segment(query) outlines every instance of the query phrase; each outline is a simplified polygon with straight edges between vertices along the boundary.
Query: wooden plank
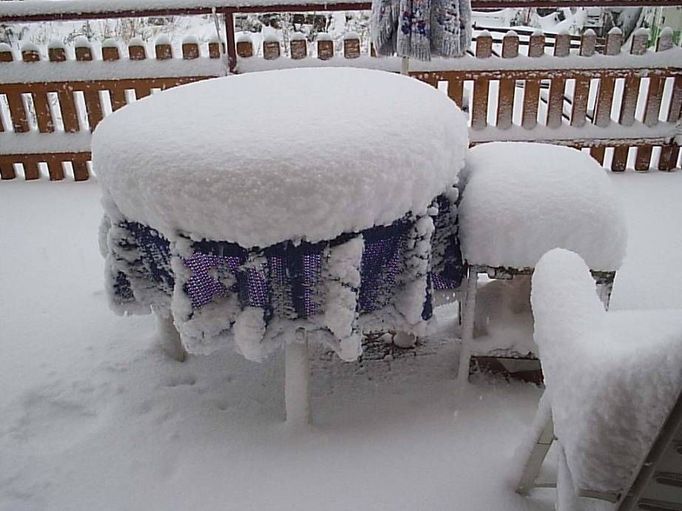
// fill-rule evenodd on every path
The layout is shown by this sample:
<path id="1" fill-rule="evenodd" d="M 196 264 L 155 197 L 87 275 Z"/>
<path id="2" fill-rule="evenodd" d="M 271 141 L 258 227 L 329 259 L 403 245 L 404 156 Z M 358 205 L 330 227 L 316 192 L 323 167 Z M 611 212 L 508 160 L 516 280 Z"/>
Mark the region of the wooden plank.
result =
<path id="1" fill-rule="evenodd" d="M 73 89 L 68 82 L 62 82 L 56 85 L 55 90 L 57 94 L 64 130 L 69 133 L 74 133 L 79 131 L 80 127 L 75 102 L 73 95 Z M 53 47 L 49 49 L 49 60 L 54 63 L 65 62 L 67 59 L 66 49 L 62 47 Z"/>
<path id="2" fill-rule="evenodd" d="M 138 100 L 151 94 L 151 88 L 154 86 L 145 81 L 137 80 L 132 87 L 124 87 L 127 88 L 132 88 L 135 92 L 135 96 Z M 135 43 L 128 46 L 130 60 L 139 61 L 146 59 L 146 50 L 144 46 Z"/>
<path id="3" fill-rule="evenodd" d="M 447 75 L 448 91 L 448 96 L 461 108 L 463 108 L 463 100 L 464 82 L 454 77 L 454 75 Z"/>
<path id="4" fill-rule="evenodd" d="M 87 163 L 88 159 L 79 156 L 74 158 L 71 162 L 75 181 L 84 181 L 89 179 L 89 172 L 87 167 Z"/>
<path id="5" fill-rule="evenodd" d="M 667 122 L 675 123 L 679 121 L 681 117 L 682 105 L 682 77 L 678 76 L 674 80 L 672 96 L 667 116 Z M 679 145 L 676 143 L 672 143 L 663 147 L 662 146 L 658 169 L 660 170 L 667 171 L 673 170 L 676 166 L 679 155 Z"/>
<path id="6" fill-rule="evenodd" d="M 228 67 L 230 72 L 235 72 L 237 61 L 235 47 L 235 34 L 234 15 L 232 10 L 227 9 L 223 11 L 225 38 L 226 43 L 222 45 L 223 51 L 227 53 Z"/>
<path id="7" fill-rule="evenodd" d="M 615 81 L 615 77 L 606 75 L 601 77 L 597 99 L 596 111 L 595 115 L 594 124 L 601 127 L 608 127 L 611 123 L 611 112 L 614 94 Z M 619 55 L 623 38 L 622 34 L 619 30 L 615 29 L 607 35 L 606 50 L 606 54 L 610 56 Z"/>
<path id="8" fill-rule="evenodd" d="M 124 88 L 117 82 L 108 87 L 103 87 L 103 89 L 109 93 L 112 111 L 116 111 L 126 105 L 127 101 Z M 120 51 L 118 46 L 103 46 L 102 51 L 102 57 L 105 62 L 113 62 L 120 59 Z"/>
<path id="9" fill-rule="evenodd" d="M 522 118 L 522 126 L 526 129 L 532 129 L 536 127 L 537 121 L 540 97 L 540 87 L 541 81 L 530 79 L 525 81 L 524 88 L 524 98 Z M 529 48 L 529 57 L 534 58 L 540 57 L 544 55 L 545 41 L 545 36 L 541 33 L 535 33 L 530 37 Z"/>
<path id="10" fill-rule="evenodd" d="M 650 127 L 655 126 L 659 121 L 661 107 L 665 83 L 665 78 L 660 76 L 653 76 L 649 78 L 648 93 L 644 116 L 644 124 Z M 671 31 L 664 31 L 659 38 L 657 44 L 656 52 L 661 52 L 670 50 L 674 44 Z"/>
<path id="11" fill-rule="evenodd" d="M 8 180 L 15 179 L 16 175 L 13 164 L 12 160 L 7 157 L 0 156 L 0 180 Z"/>
<path id="12" fill-rule="evenodd" d="M 489 79 L 485 78 L 479 78 L 474 80 L 472 107 L 472 128 L 476 130 L 485 128 L 487 125 L 488 103 L 489 95 Z M 492 54 L 492 37 L 489 35 L 479 35 L 476 42 L 476 57 L 482 59 L 489 58 Z"/>
<path id="13" fill-rule="evenodd" d="M 51 181 L 58 181 L 63 180 L 65 176 L 62 163 L 58 156 L 52 155 L 46 158 L 46 162 L 48 167 L 49 177 Z"/>
<path id="14" fill-rule="evenodd" d="M 635 121 L 635 115 L 639 97 L 641 80 L 638 76 L 629 76 L 625 81 L 623 95 L 619 117 L 619 124 L 625 126 L 632 126 Z M 642 55 L 646 52 L 648 40 L 648 31 L 638 31 L 633 36 L 630 53 L 633 55 Z M 621 146 L 614 149 L 614 155 L 612 161 L 612 171 L 624 171 L 626 167 L 629 153 L 629 148 L 625 146 Z M 636 165 L 637 170 L 643 171 L 648 169 L 648 163 L 644 169 L 644 165 L 641 160 L 647 153 L 639 153 L 639 165 Z"/>
<path id="15" fill-rule="evenodd" d="M 221 56 L 221 43 L 216 41 L 212 41 L 208 43 L 209 54 L 209 58 L 214 59 L 219 59 Z"/>
<path id="16" fill-rule="evenodd" d="M 186 41 L 182 45 L 182 58 L 185 60 L 192 60 L 196 59 L 200 57 L 200 51 L 199 47 L 197 43 L 193 41 Z"/>
<path id="17" fill-rule="evenodd" d="M 5 92 L 7 102 L 10 115 L 10 121 L 15 132 L 20 133 L 28 132 L 30 129 L 26 110 L 21 92 L 16 90 Z M 8 63 L 14 61 L 13 53 L 10 51 L 0 51 L 0 63 Z"/>
<path id="18" fill-rule="evenodd" d="M 676 168 L 677 161 L 679 156 L 679 145 L 672 143 L 673 144 L 666 145 L 662 147 L 659 159 L 658 169 L 662 171 L 670 171 Z"/>
<path id="19" fill-rule="evenodd" d="M 579 78 L 575 80 L 571 118 L 571 126 L 580 127 L 586 125 L 586 118 L 591 80 L 588 78 Z M 596 45 L 596 33 L 592 30 L 587 30 L 582 36 L 581 41 L 580 56 L 588 58 L 594 56 Z"/>
<path id="20" fill-rule="evenodd" d="M 626 126 L 633 126 L 635 119 L 635 114 L 638 102 L 641 79 L 637 76 L 630 76 L 625 79 L 625 83 L 619 118 L 620 124 Z M 646 52 L 648 40 L 648 32 L 638 30 L 632 40 L 631 51 L 631 55 L 642 55 Z"/>
<path id="21" fill-rule="evenodd" d="M 36 180 L 40 178 L 40 175 L 38 163 L 35 161 L 28 160 L 28 161 L 21 162 L 24 170 L 24 174 L 25 180 Z"/>
<path id="22" fill-rule="evenodd" d="M 599 162 L 600 166 L 604 164 L 605 155 L 605 151 L 606 147 L 604 146 L 595 146 L 590 148 L 590 154 L 595 160 Z"/>
<path id="23" fill-rule="evenodd" d="M 558 76 L 552 79 L 550 86 L 546 126 L 553 129 L 561 127 L 562 123 L 564 102 L 564 96 L 566 80 L 562 77 Z M 554 52 L 554 57 L 567 57 L 570 53 L 570 36 L 567 34 L 559 34 L 557 37 Z"/>
<path id="24" fill-rule="evenodd" d="M 512 119 L 516 84 L 515 80 L 508 79 L 504 79 L 499 82 L 496 126 L 500 129 L 509 129 L 512 125 Z M 512 59 L 518 57 L 519 45 L 519 37 L 515 32 L 511 31 L 503 37 L 502 58 L 507 59 Z"/>
<path id="25" fill-rule="evenodd" d="M 36 117 L 36 122 L 40 133 L 49 133 L 54 131 L 54 124 L 51 111 L 49 105 L 49 99 L 46 92 L 32 91 L 31 95 Z M 40 52 L 33 50 L 22 50 L 22 60 L 28 63 L 40 61 Z"/>
<path id="26" fill-rule="evenodd" d="M 155 44 L 155 55 L 157 60 L 168 60 L 173 58 L 172 47 L 169 43 L 162 42 Z"/>
<path id="27" fill-rule="evenodd" d="M 611 166 L 611 170 L 615 172 L 621 172 L 625 170 L 627 165 L 627 161 L 630 147 L 628 146 L 619 146 L 614 148 L 614 151 Z"/>
<path id="28" fill-rule="evenodd" d="M 103 117 L 103 111 L 99 94 L 99 90 L 92 88 L 83 91 L 86 108 L 88 122 L 90 130 L 92 132 Z M 93 60 L 92 49 L 89 45 L 87 46 L 78 46 L 75 48 L 76 60 L 83 62 L 89 62 Z"/>
<path id="29" fill-rule="evenodd" d="M 635 170 L 640 171 L 648 171 L 650 167 L 651 158 L 653 149 L 653 145 L 642 145 L 637 147 L 636 157 L 635 162 Z"/>

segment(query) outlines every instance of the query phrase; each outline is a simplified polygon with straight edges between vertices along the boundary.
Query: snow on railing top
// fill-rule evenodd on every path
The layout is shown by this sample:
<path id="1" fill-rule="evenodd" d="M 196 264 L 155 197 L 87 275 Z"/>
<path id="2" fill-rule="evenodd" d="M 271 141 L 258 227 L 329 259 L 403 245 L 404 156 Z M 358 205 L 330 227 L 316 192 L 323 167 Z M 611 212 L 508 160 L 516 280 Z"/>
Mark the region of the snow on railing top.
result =
<path id="1" fill-rule="evenodd" d="M 41 51 L 38 46 L 31 44 L 24 44 L 18 53 L 6 45 L 0 45 L 0 84 L 59 82 L 78 82 L 98 80 L 185 77 L 213 77 L 225 74 L 225 67 L 221 58 L 219 44 L 214 42 L 201 46 L 195 38 L 189 37 L 183 41 L 180 54 L 174 51 L 167 37 L 161 36 L 150 47 L 140 39 L 135 38 L 130 41 L 126 51 L 113 40 L 107 40 L 99 47 L 93 45 L 86 39 L 76 40 L 72 49 L 56 41 L 50 42 L 46 51 Z"/>
<path id="2" fill-rule="evenodd" d="M 572 37 L 566 33 L 554 35 L 552 41 L 547 41 L 543 33 L 535 32 L 527 42 L 528 50 L 526 55 L 519 53 L 520 37 L 515 31 L 509 31 L 503 36 L 501 48 L 488 31 L 480 32 L 476 38 L 476 54 L 453 59 L 435 57 L 430 62 L 410 61 L 410 71 L 415 72 L 442 72 L 455 71 L 463 73 L 491 72 L 492 78 L 505 72 L 526 72 L 530 71 L 563 73 L 596 70 L 641 70 L 643 75 L 648 70 L 672 68 L 680 69 L 682 61 L 682 48 L 674 46 L 671 30 L 663 30 L 656 49 L 647 49 L 649 34 L 645 29 L 636 33 L 629 48 L 623 48 L 622 32 L 614 31 L 609 35 L 602 54 L 596 52 L 597 37 L 593 31 L 586 32 L 580 39 L 578 47 L 572 46 Z M 336 43 L 325 33 L 318 34 L 315 42 L 311 44 L 297 36 L 290 40 L 291 58 L 282 58 L 281 44 L 272 33 L 264 39 L 262 58 L 253 58 L 259 51 L 249 34 L 242 33 L 237 35 L 237 71 L 246 72 L 282 68 L 350 65 L 390 71 L 400 71 L 401 59 L 394 57 L 376 58 L 368 52 L 369 45 L 360 45 L 360 35 L 352 33 L 346 34 L 341 42 Z M 335 44 L 342 44 L 343 57 L 338 56 L 334 48 Z"/>
<path id="3" fill-rule="evenodd" d="M 499 140 L 536 140 L 590 148 L 595 159 L 619 171 L 629 165 L 644 171 L 651 165 L 667 171 L 678 166 L 679 148 L 675 141 L 682 103 L 682 48 L 675 47 L 671 30 L 662 31 L 655 50 L 649 48 L 649 33 L 639 30 L 625 48 L 622 33 L 614 31 L 602 42 L 590 31 L 577 40 L 565 33 L 547 36 L 536 31 L 525 40 L 510 30 L 498 41 L 489 33 L 478 33 L 473 53 L 458 59 L 435 58 L 430 62 L 410 62 L 410 75 L 444 91 L 470 116 L 472 143 Z M 13 164 L 22 163 L 27 180 L 39 177 L 38 162 L 46 162 L 52 179 L 62 179 L 61 161 L 71 162 L 75 179 L 87 179 L 87 140 L 90 132 L 106 114 L 158 90 L 226 73 L 226 59 L 216 38 L 206 44 L 189 37 L 174 47 L 167 38 L 161 37 L 151 44 L 135 38 L 125 47 L 111 40 L 99 44 L 80 39 L 68 47 L 56 42 L 40 48 L 29 44 L 18 50 L 0 44 L 0 96 L 5 96 L 6 106 L 0 112 L 0 154 L 0 177 L 11 180 L 15 175 Z M 266 39 L 257 34 L 237 34 L 234 52 L 235 71 L 241 73 L 258 70 L 318 66 L 350 66 L 400 71 L 401 61 L 398 57 L 374 58 L 370 45 L 357 34 L 348 34 L 338 41 L 321 32 L 312 43 L 299 34 L 283 41 L 272 32 Z M 636 148 L 636 160 L 628 164 L 628 154 L 630 147 Z"/>
<path id="4" fill-rule="evenodd" d="M 354 7 L 367 9 L 370 3 L 366 0 L 186 0 L 117 0 L 113 2 L 109 0 L 10 0 L 0 2 L 0 21 L 39 21 L 59 19 L 113 17 L 133 15 L 191 14 L 209 13 L 214 9 L 220 12 L 231 10 L 264 10 L 275 7 L 279 10 L 288 6 L 302 7 L 311 10 L 334 10 L 335 6 L 340 10 L 348 10 Z M 682 1 L 667 0 L 597 0 L 472 0 L 473 8 L 538 7 L 613 6 L 671 5 L 682 5 Z"/>

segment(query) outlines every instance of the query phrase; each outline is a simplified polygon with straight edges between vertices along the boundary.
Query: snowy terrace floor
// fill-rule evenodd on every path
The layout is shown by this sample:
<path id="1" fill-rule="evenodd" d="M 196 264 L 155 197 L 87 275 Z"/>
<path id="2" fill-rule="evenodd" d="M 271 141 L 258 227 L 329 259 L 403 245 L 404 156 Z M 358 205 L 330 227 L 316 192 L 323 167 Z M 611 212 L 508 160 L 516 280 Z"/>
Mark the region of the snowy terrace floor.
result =
<path id="1" fill-rule="evenodd" d="M 0 476 L 0 510 L 305 510 L 552 510 L 547 490 L 525 500 L 513 493 L 514 452 L 532 419 L 540 390 L 530 385 L 483 380 L 458 397 L 455 384 L 458 346 L 445 340 L 454 327 L 447 308 L 441 310 L 443 335 L 433 337 L 421 357 L 351 365 L 325 356 L 317 358 L 313 372 L 315 429 L 308 433 L 292 433 L 283 425 L 282 356 L 258 366 L 232 353 L 192 358 L 183 365 L 165 358 L 153 342 L 153 317 L 117 317 L 108 310 L 103 290 L 103 269 L 96 242 L 100 212 L 98 183 L 8 183 L 0 184 Z M 682 173 L 649 175 L 628 174 L 611 176 L 626 203 L 630 232 L 629 255 L 615 285 L 613 308 L 682 307 L 682 229 Z"/>

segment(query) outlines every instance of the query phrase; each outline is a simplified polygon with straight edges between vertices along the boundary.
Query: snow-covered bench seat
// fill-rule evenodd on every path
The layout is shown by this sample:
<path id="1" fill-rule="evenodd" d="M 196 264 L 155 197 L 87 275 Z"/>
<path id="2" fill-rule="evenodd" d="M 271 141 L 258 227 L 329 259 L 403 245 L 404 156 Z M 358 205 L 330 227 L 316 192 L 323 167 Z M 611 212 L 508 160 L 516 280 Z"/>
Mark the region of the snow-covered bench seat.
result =
<path id="1" fill-rule="evenodd" d="M 606 171 L 588 155 L 576 149 L 546 144 L 510 142 L 485 144 L 474 147 L 468 154 L 465 169 L 460 176 L 461 202 L 459 211 L 460 231 L 463 255 L 469 266 L 469 275 L 462 324 L 463 352 L 460 366 L 461 378 L 469 375 L 470 355 L 484 355 L 473 342 L 478 274 L 487 273 L 491 278 L 506 279 L 521 275 L 528 279 L 541 255 L 549 250 L 559 247 L 575 251 L 585 259 L 599 285 L 603 301 L 607 306 L 616 271 L 622 262 L 626 245 L 626 232 L 624 216 Z M 532 356 L 532 341 L 529 346 L 494 346 L 497 356 L 506 353 L 510 357 Z M 530 348 L 531 352 L 519 352 Z"/>
<path id="2" fill-rule="evenodd" d="M 535 336 L 545 377 L 546 389 L 541 405 L 538 424 L 553 420 L 554 434 L 561 450 L 561 471 L 559 494 L 565 505 L 578 494 L 616 501 L 624 499 L 636 475 L 682 392 L 682 310 L 626 311 L 605 311 L 598 298 L 587 265 L 576 253 L 556 248 L 544 256 L 537 265 L 532 280 L 532 306 L 535 319 Z M 542 455 L 529 458 L 519 491 L 525 493 L 531 488 L 544 454 L 553 440 L 550 434 L 546 442 L 536 444 Z M 673 473 L 671 485 L 682 476 L 682 453 L 676 452 L 677 461 L 668 458 L 664 472 Z M 666 492 L 661 486 L 656 497 L 665 502 Z M 676 506 L 682 505 L 682 489 L 678 489 Z M 659 502 L 660 509 L 678 509 L 678 507 L 666 507 Z"/>
<path id="3" fill-rule="evenodd" d="M 93 135 L 93 164 L 104 189 L 106 215 L 103 232 L 112 301 L 118 311 L 170 313 L 186 350 L 204 354 L 231 343 L 245 357 L 259 361 L 280 346 L 306 337 L 324 342 L 346 361 L 360 356 L 362 330 L 388 328 L 420 334 L 431 315 L 431 288 L 460 284 L 462 269 L 456 235 L 456 183 L 469 145 L 465 117 L 445 95 L 413 79 L 384 72 L 352 69 L 300 69 L 231 76 L 175 88 L 131 105 L 103 120 Z"/>

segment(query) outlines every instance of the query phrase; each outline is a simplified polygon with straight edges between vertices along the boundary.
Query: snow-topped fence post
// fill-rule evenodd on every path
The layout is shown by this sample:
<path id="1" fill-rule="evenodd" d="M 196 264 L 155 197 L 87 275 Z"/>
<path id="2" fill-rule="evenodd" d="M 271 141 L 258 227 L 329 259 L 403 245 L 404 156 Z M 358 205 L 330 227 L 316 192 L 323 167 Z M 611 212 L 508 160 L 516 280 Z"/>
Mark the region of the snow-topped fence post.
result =
<path id="1" fill-rule="evenodd" d="M 103 113 L 99 95 L 99 90 L 95 87 L 87 87 L 84 91 L 84 98 L 86 106 L 88 124 L 90 131 L 94 131 L 95 127 L 103 118 Z M 82 62 L 86 61 L 89 62 L 93 61 L 93 48 L 85 38 L 78 38 L 76 41 L 75 50 L 76 60 Z"/>
<path id="2" fill-rule="evenodd" d="M 561 127 L 563 120 L 564 108 L 566 80 L 563 76 L 558 76 L 552 80 L 550 85 L 546 124 L 550 128 L 555 129 Z M 569 33 L 562 33 L 557 35 L 554 48 L 554 57 L 564 58 L 569 56 L 571 40 Z"/>
<path id="3" fill-rule="evenodd" d="M 600 80 L 597 96 L 597 101 L 595 109 L 594 120 L 594 125 L 604 128 L 608 127 L 611 123 L 611 113 L 615 87 L 615 78 L 610 76 L 606 76 Z M 606 41 L 605 52 L 606 56 L 615 56 L 620 53 L 623 40 L 623 34 L 618 28 L 614 28 L 608 33 Z M 591 155 L 603 165 L 604 162 L 606 146 L 597 146 L 591 148 Z"/>
<path id="4" fill-rule="evenodd" d="M 291 58 L 295 60 L 303 59 L 307 57 L 307 41 L 304 34 L 299 32 L 295 32 L 291 37 L 290 42 L 290 50 Z"/>
<path id="5" fill-rule="evenodd" d="M 585 77 L 580 77 L 575 80 L 571 118 L 570 126 L 579 127 L 583 127 L 586 123 L 586 117 L 588 105 L 591 79 Z M 597 38 L 596 33 L 589 28 L 581 37 L 579 56 L 584 57 L 592 57 L 595 52 Z"/>
<path id="6" fill-rule="evenodd" d="M 118 61 L 120 58 L 120 49 L 115 40 L 109 39 L 104 41 L 102 48 L 102 56 L 104 61 L 111 62 Z M 116 111 L 126 105 L 125 89 L 119 88 L 113 88 L 110 92 L 110 96 L 112 112 Z"/>
<path id="7" fill-rule="evenodd" d="M 654 76 L 649 79 L 643 122 L 649 128 L 656 126 L 659 122 L 660 113 L 663 97 L 666 79 L 660 76 Z M 641 171 L 649 169 L 651 159 L 653 151 L 653 145 L 647 145 L 638 147 L 635 164 L 635 169 Z M 673 33 L 671 29 L 667 28 L 662 31 L 656 45 L 656 51 L 659 52 L 670 50 L 674 46 L 673 37 Z M 663 158 L 659 158 L 659 169 L 660 167 L 660 162 L 666 163 Z M 661 157 L 665 152 L 665 147 L 661 152 Z"/>
<path id="8" fill-rule="evenodd" d="M 536 79 L 526 80 L 524 87 L 524 95 L 522 124 L 523 128 L 531 130 L 537 126 L 538 118 L 538 111 L 540 96 L 540 92 L 541 82 Z M 535 32 L 530 36 L 528 54 L 530 58 L 537 58 L 544 55 L 545 41 L 545 36 L 540 32 Z"/>
<path id="9" fill-rule="evenodd" d="M 509 79 L 502 79 L 499 85 L 499 94 L 497 114 L 497 122 L 496 124 L 499 129 L 509 129 L 512 125 L 512 118 L 516 85 L 515 80 Z M 511 31 L 503 37 L 502 54 L 502 59 L 517 58 L 519 51 L 519 37 L 515 32 Z"/>
<path id="10" fill-rule="evenodd" d="M 471 123 L 473 129 L 478 130 L 485 128 L 487 124 L 489 92 L 490 79 L 482 77 L 474 80 L 473 93 L 472 118 Z M 492 50 L 493 40 L 491 34 L 486 32 L 480 34 L 476 40 L 476 59 L 489 59 L 492 55 Z"/>
<path id="11" fill-rule="evenodd" d="M 185 60 L 192 60 L 196 59 L 200 57 L 200 51 L 198 41 L 195 36 L 188 36 L 183 40 L 182 45 L 182 58 Z"/>
<path id="12" fill-rule="evenodd" d="M 68 133 L 75 133 L 79 131 L 80 127 L 73 92 L 66 87 L 62 86 L 58 88 L 57 94 L 64 131 Z M 52 43 L 49 48 L 49 58 L 50 62 L 61 63 L 67 62 L 67 55 L 66 48 L 60 43 Z"/>
<path id="13" fill-rule="evenodd" d="M 246 34 L 241 34 L 236 42 L 236 51 L 237 55 L 241 58 L 249 58 L 253 56 L 253 44 L 250 35 Z"/>
<path id="14" fill-rule="evenodd" d="M 352 59 L 359 58 L 361 53 L 361 48 L 359 35 L 353 32 L 348 32 L 350 33 L 345 34 L 343 40 L 343 51 L 345 59 Z"/>
<path id="15" fill-rule="evenodd" d="M 326 60 L 331 59 L 334 55 L 334 43 L 329 34 L 325 33 L 321 33 L 317 35 L 317 55 L 318 59 L 322 60 Z"/>
<path id="16" fill-rule="evenodd" d="M 640 95 L 639 91 L 641 80 L 639 76 L 633 75 L 625 78 L 622 101 L 619 116 L 619 123 L 624 126 L 633 126 L 635 122 L 635 113 Z M 636 31 L 632 39 L 630 54 L 640 56 L 646 53 L 649 36 L 647 29 L 642 29 Z M 622 145 L 615 148 L 612 163 L 612 171 L 622 171 L 626 169 L 629 151 L 629 146 Z M 645 169 L 638 170 L 648 170 L 648 161 Z"/>
<path id="17" fill-rule="evenodd" d="M 281 48 L 280 47 L 280 43 L 276 36 L 272 35 L 273 36 L 266 36 L 263 40 L 262 46 L 263 48 L 263 58 L 266 60 L 274 60 L 280 57 Z"/>

